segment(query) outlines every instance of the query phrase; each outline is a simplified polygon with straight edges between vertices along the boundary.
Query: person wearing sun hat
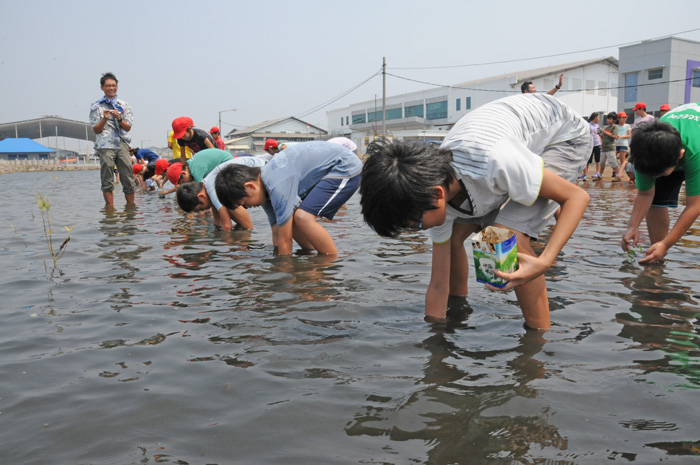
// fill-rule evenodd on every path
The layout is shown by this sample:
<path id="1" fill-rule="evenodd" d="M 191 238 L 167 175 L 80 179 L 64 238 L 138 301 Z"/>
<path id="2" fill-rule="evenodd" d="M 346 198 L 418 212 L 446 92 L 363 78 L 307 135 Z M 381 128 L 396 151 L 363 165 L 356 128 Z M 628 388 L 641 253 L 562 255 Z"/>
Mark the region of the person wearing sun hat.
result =
<path id="1" fill-rule="evenodd" d="M 653 123 L 656 120 L 653 115 L 648 114 L 646 111 L 647 107 L 644 102 L 638 102 L 633 109 L 637 117 L 632 125 L 633 134 L 636 129 L 642 128 L 645 125 Z"/>
<path id="2" fill-rule="evenodd" d="M 663 117 L 663 116 L 671 110 L 670 106 L 667 104 L 662 104 L 660 108 L 660 111 L 659 118 Z"/>
<path id="3" fill-rule="evenodd" d="M 616 151 L 619 156 L 620 162 L 619 174 L 625 173 L 632 179 L 633 175 L 625 169 L 628 162 L 627 156 L 629 151 L 629 146 L 631 134 L 631 126 L 626 123 L 628 116 L 624 111 L 618 113 L 617 118 L 618 116 L 616 143 Z"/>
<path id="4" fill-rule="evenodd" d="M 194 154 L 207 148 L 215 148 L 215 143 L 210 134 L 203 130 L 195 127 L 192 118 L 182 116 L 172 121 L 173 137 L 181 147 L 180 161 L 183 165 L 186 161 L 185 147 L 189 147 Z"/>
<path id="5" fill-rule="evenodd" d="M 267 139 L 263 148 L 263 150 L 269 154 L 271 158 L 272 157 L 280 151 L 278 142 L 274 139 Z"/>
<path id="6" fill-rule="evenodd" d="M 220 134 L 220 129 L 216 126 L 214 126 L 210 129 L 209 134 L 211 135 L 215 142 L 216 148 L 220 149 L 221 150 L 226 150 L 226 146 L 223 139 Z"/>

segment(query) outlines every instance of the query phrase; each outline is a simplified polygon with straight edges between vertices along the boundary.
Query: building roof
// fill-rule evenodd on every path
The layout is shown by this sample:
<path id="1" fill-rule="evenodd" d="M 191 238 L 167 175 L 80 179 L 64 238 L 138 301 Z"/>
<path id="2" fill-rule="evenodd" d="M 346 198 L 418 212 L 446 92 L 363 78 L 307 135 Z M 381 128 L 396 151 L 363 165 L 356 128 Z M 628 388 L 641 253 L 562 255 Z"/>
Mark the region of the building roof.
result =
<path id="1" fill-rule="evenodd" d="M 228 133 L 227 136 L 231 136 L 238 137 L 255 133 L 262 133 L 265 128 L 282 122 L 288 120 L 295 120 L 303 124 L 305 124 L 316 129 L 325 135 L 326 131 L 314 125 L 302 120 L 292 116 L 289 116 L 276 119 L 264 121 L 254 125 L 239 130 L 233 131 Z"/>
<path id="2" fill-rule="evenodd" d="M 75 139 L 94 141 L 96 140 L 96 135 L 88 123 L 67 119 L 57 116 L 43 116 L 45 117 L 34 119 L 0 124 L 0 140 L 7 138 L 16 138 L 20 137 L 32 139 L 38 139 L 57 136 Z"/>
<path id="3" fill-rule="evenodd" d="M 517 80 L 514 84 L 523 82 L 558 73 L 566 73 L 566 71 L 598 63 L 609 63 L 618 68 L 619 64 L 619 60 L 611 56 L 606 57 L 580 61 L 561 64 L 521 71 L 518 71 L 500 75 L 488 77 L 456 84 L 455 87 L 462 87 L 490 81 L 499 80 L 509 77 L 513 77 Z"/>
<path id="4" fill-rule="evenodd" d="M 0 153 L 7 154 L 7 153 L 14 154 L 54 153 L 54 150 L 48 148 L 28 138 L 7 138 L 0 141 Z"/>

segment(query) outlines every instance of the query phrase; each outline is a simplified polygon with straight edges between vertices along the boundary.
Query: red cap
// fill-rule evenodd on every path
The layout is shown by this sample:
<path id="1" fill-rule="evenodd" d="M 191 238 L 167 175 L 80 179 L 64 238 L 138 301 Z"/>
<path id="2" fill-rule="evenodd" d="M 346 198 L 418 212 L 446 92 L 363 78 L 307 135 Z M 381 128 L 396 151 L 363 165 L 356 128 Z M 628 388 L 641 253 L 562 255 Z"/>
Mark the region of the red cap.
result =
<path id="1" fill-rule="evenodd" d="M 172 123 L 172 127 L 174 132 L 172 137 L 175 139 L 180 139 L 190 127 L 195 127 L 192 119 L 188 117 L 180 117 L 175 119 Z"/>
<path id="2" fill-rule="evenodd" d="M 168 179 L 172 184 L 176 186 L 178 184 L 181 173 L 183 168 L 181 163 L 174 163 L 167 168 L 166 174 Z"/>
<path id="3" fill-rule="evenodd" d="M 661 104 L 660 110 L 663 111 L 663 110 L 670 111 L 671 108 L 670 107 L 668 104 L 663 104 L 662 106 Z"/>
<path id="4" fill-rule="evenodd" d="M 209 133 L 211 134 L 212 133 L 219 133 L 220 131 L 220 129 L 218 127 L 214 126 L 210 129 Z"/>
<path id="5" fill-rule="evenodd" d="M 267 139 L 264 146 L 263 150 L 267 150 L 270 148 L 278 148 L 278 143 L 276 140 L 272 139 Z"/>
<path id="6" fill-rule="evenodd" d="M 643 102 L 638 102 L 634 108 L 633 107 L 633 111 L 639 110 L 640 109 L 646 110 L 646 104 Z"/>
<path id="7" fill-rule="evenodd" d="M 624 112 L 619 112 L 617 116 L 619 117 L 617 118 L 625 117 L 625 118 L 629 116 Z"/>
<path id="8" fill-rule="evenodd" d="M 158 175 L 162 174 L 165 171 L 169 168 L 169 163 L 167 160 L 163 159 L 159 159 L 156 161 L 155 168 L 155 174 Z"/>
<path id="9" fill-rule="evenodd" d="M 140 173 L 142 171 L 143 167 L 142 165 L 137 163 L 138 164 L 134 164 L 132 168 L 134 176 Z"/>

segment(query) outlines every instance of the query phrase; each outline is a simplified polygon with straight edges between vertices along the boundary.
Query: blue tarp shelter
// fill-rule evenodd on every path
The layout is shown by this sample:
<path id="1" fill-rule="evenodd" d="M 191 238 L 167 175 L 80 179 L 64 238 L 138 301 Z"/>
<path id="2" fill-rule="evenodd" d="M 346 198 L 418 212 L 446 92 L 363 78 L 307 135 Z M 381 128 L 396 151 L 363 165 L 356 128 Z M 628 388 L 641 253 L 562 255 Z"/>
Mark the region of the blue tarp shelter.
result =
<path id="1" fill-rule="evenodd" d="M 21 160 L 48 159 L 50 153 L 55 153 L 55 151 L 27 138 L 7 138 L 0 141 L 0 160 Z"/>

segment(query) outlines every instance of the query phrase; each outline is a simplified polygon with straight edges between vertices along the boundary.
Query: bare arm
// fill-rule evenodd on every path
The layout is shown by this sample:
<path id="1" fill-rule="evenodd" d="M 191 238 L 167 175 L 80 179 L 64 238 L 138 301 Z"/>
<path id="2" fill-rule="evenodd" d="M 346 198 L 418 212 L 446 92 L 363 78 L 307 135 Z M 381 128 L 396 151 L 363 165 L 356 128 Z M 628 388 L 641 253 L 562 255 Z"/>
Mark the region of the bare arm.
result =
<path id="1" fill-rule="evenodd" d="M 636 196 L 630 218 L 628 221 L 627 230 L 623 236 L 621 244 L 622 250 L 627 251 L 631 247 L 637 246 L 639 239 L 639 226 L 651 207 L 655 192 L 655 188 L 653 186 L 650 190 L 644 191 L 639 191 Z"/>
<path id="2" fill-rule="evenodd" d="M 550 268 L 568 240 L 575 230 L 588 205 L 590 199 L 588 194 L 583 189 L 544 168 L 544 175 L 539 196 L 555 201 L 561 206 L 560 213 L 550 239 L 539 257 L 534 257 L 524 254 L 517 254 L 521 265 L 515 272 L 506 274 L 495 270 L 496 275 L 510 281 L 502 290 L 506 290 L 525 283 L 541 275 Z"/>
<path id="3" fill-rule="evenodd" d="M 291 255 L 293 251 L 293 218 L 290 218 L 284 225 L 278 226 L 277 233 L 277 246 L 279 255 Z"/>
<path id="4" fill-rule="evenodd" d="M 700 214 L 700 195 L 686 197 L 686 206 L 680 216 L 671 230 L 663 240 L 651 245 L 651 247 L 644 253 L 645 257 L 638 263 L 653 263 L 663 258 L 668 250 L 684 235 L 693 224 Z"/>
<path id="5" fill-rule="evenodd" d="M 447 305 L 450 289 L 451 245 L 451 240 L 444 243 L 433 243 L 431 274 L 430 280 L 426 294 L 425 305 L 426 318 L 431 319 L 443 319 L 446 317 Z"/>

